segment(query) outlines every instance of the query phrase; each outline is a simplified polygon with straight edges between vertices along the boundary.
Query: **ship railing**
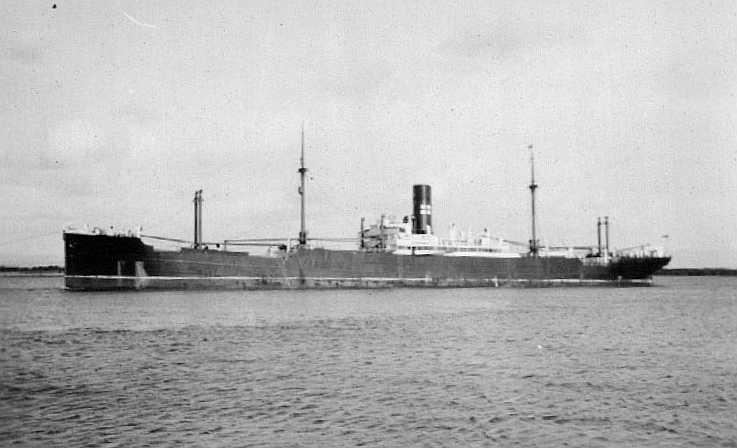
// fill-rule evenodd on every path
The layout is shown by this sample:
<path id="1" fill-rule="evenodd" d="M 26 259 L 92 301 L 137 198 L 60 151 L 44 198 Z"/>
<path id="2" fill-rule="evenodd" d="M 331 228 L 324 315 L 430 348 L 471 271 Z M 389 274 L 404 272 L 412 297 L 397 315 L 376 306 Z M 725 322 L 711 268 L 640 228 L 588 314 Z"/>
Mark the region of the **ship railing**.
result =
<path id="1" fill-rule="evenodd" d="M 141 236 L 142 227 L 138 226 L 136 230 L 127 229 L 123 231 L 115 228 L 114 226 L 109 226 L 108 228 L 98 227 L 91 227 L 88 225 L 84 225 L 83 227 L 69 226 L 63 229 L 63 233 L 69 233 L 89 235 L 97 235 L 121 237 L 135 237 L 140 238 Z"/>
<path id="2" fill-rule="evenodd" d="M 666 256 L 663 250 L 659 248 L 651 248 L 640 251 L 636 251 L 616 252 L 616 256 L 627 258 L 643 258 L 664 257 Z"/>
<path id="3" fill-rule="evenodd" d="M 396 250 L 433 251 L 447 253 L 463 252 L 476 253 L 505 253 L 510 251 L 503 248 L 469 245 L 451 244 L 441 244 L 443 243 L 435 245 L 411 244 L 400 244 L 396 245 Z"/>
<path id="4" fill-rule="evenodd" d="M 282 247 L 290 249 L 290 250 L 299 246 L 298 240 L 294 238 L 285 238 L 260 238 L 238 239 L 229 239 L 224 241 L 224 246 L 243 246 L 266 247 Z M 308 243 L 334 243 L 338 244 L 353 243 L 353 244 L 358 243 L 361 239 L 354 237 L 347 237 L 325 238 L 320 237 L 316 238 L 307 238 Z M 309 244 L 310 248 L 313 244 Z"/>
<path id="5" fill-rule="evenodd" d="M 648 243 L 639 245 L 617 250 L 614 251 L 615 255 L 630 258 L 641 258 L 662 257 L 666 256 L 664 248 L 659 246 L 654 246 Z"/>

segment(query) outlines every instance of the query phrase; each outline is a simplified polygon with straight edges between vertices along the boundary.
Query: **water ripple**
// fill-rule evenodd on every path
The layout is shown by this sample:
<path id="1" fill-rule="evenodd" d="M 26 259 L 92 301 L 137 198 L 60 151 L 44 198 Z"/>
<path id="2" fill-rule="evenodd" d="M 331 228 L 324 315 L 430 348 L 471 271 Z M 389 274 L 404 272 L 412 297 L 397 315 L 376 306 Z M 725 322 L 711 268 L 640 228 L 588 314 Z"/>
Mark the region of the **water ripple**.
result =
<path id="1" fill-rule="evenodd" d="M 234 293 L 170 293 L 71 295 L 51 289 L 40 299 L 36 289 L 0 289 L 0 441 L 22 445 L 99 445 L 136 446 L 158 444 L 285 446 L 478 446 L 499 445 L 648 446 L 729 446 L 737 433 L 737 356 L 733 349 L 737 311 L 733 281 L 718 279 L 702 285 L 673 280 L 666 288 L 542 290 L 442 290 Z"/>

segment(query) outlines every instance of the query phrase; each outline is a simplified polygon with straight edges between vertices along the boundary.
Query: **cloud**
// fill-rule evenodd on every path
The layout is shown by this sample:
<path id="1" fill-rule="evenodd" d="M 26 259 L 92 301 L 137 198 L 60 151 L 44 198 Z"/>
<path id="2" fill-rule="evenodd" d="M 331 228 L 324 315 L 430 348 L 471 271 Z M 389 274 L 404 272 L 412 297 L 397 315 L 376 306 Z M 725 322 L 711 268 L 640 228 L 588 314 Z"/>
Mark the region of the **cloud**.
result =
<path id="1" fill-rule="evenodd" d="M 470 34 L 464 34 L 452 37 L 439 45 L 437 50 L 441 53 L 470 58 L 476 58 L 480 57 L 498 59 L 505 59 L 513 55 L 519 50 L 525 47 L 525 41 L 519 33 L 513 30 L 499 30 L 485 33 L 481 32 Z"/>
<path id="2" fill-rule="evenodd" d="M 121 105 L 114 110 L 113 113 L 114 118 L 122 120 L 122 121 L 135 123 L 141 125 L 145 125 L 155 123 L 160 120 L 160 114 L 148 108 L 130 102 Z"/>
<path id="3" fill-rule="evenodd" d="M 461 29 L 457 34 L 442 42 L 436 47 L 436 52 L 442 55 L 470 59 L 481 59 L 503 61 L 532 52 L 538 53 L 562 45 L 582 45 L 590 40 L 589 36 L 586 31 L 580 28 L 574 28 L 567 24 L 555 22 L 532 22 L 508 21 L 500 24 L 484 24 Z"/>
<path id="4" fill-rule="evenodd" d="M 45 51 L 43 48 L 37 45 L 26 43 L 14 42 L 4 50 L 4 59 L 26 66 L 33 66 L 39 64 L 43 59 Z"/>
<path id="5" fill-rule="evenodd" d="M 732 97 L 726 101 L 732 103 L 737 90 L 733 81 L 736 74 L 737 60 L 732 52 L 707 46 L 695 46 L 694 48 L 680 49 L 669 53 L 669 61 L 660 68 L 657 73 L 657 78 L 662 80 L 657 87 L 687 100 L 712 101 L 718 101 Z M 737 49 L 736 45 L 731 45 L 732 50 Z"/>
<path id="6" fill-rule="evenodd" d="M 130 21 L 139 26 L 149 28 L 155 29 L 158 27 L 157 26 L 150 24 L 142 22 L 133 17 L 127 13 L 125 11 L 121 10 L 125 17 L 129 19 Z"/>
<path id="7" fill-rule="evenodd" d="M 353 57 L 346 60 L 332 68 L 319 82 L 323 88 L 337 97 L 363 101 L 366 96 L 376 93 L 377 89 L 392 76 L 395 69 L 385 61 L 374 58 Z"/>
<path id="8" fill-rule="evenodd" d="M 87 161 L 106 144 L 105 131 L 90 120 L 78 119 L 61 122 L 49 131 L 48 151 L 40 153 L 42 164 L 55 164 L 76 165 Z"/>

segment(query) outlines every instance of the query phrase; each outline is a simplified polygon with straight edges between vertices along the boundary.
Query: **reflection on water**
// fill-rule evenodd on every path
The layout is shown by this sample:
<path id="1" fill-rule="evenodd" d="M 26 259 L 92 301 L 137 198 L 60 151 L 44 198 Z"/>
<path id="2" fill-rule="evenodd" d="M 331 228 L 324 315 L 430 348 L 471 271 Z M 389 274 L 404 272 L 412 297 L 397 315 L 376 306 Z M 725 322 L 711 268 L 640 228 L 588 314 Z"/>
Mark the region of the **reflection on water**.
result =
<path id="1" fill-rule="evenodd" d="M 472 446 L 502 445 L 657 446 L 730 445 L 737 435 L 737 319 L 736 278 L 658 278 L 652 288 L 486 289 L 335 291 L 72 293 L 60 290 L 61 278 L 0 280 L 0 440 L 28 445 L 113 443 L 122 446 L 154 443 L 208 445 L 309 446 L 379 445 Z"/>

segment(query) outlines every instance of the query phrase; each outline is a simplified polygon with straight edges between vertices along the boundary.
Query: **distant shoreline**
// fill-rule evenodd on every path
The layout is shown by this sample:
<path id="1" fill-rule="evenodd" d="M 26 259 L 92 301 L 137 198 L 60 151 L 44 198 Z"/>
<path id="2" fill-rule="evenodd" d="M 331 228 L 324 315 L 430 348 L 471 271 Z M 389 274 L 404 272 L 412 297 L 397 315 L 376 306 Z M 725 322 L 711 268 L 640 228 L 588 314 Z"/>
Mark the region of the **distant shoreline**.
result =
<path id="1" fill-rule="evenodd" d="M 26 278 L 59 277 L 63 277 L 65 273 L 61 272 L 38 272 L 40 271 L 32 272 L 14 272 L 0 271 L 0 278 Z"/>
<path id="2" fill-rule="evenodd" d="M 658 276 L 737 276 L 737 269 L 719 268 L 671 268 L 669 269 L 662 269 L 654 274 Z"/>
<path id="3" fill-rule="evenodd" d="M 43 266 L 22 267 L 16 266 L 0 266 L 0 274 L 10 275 L 14 274 L 25 275 L 39 275 L 62 274 L 64 271 L 64 267 L 56 265 L 45 265 Z"/>

